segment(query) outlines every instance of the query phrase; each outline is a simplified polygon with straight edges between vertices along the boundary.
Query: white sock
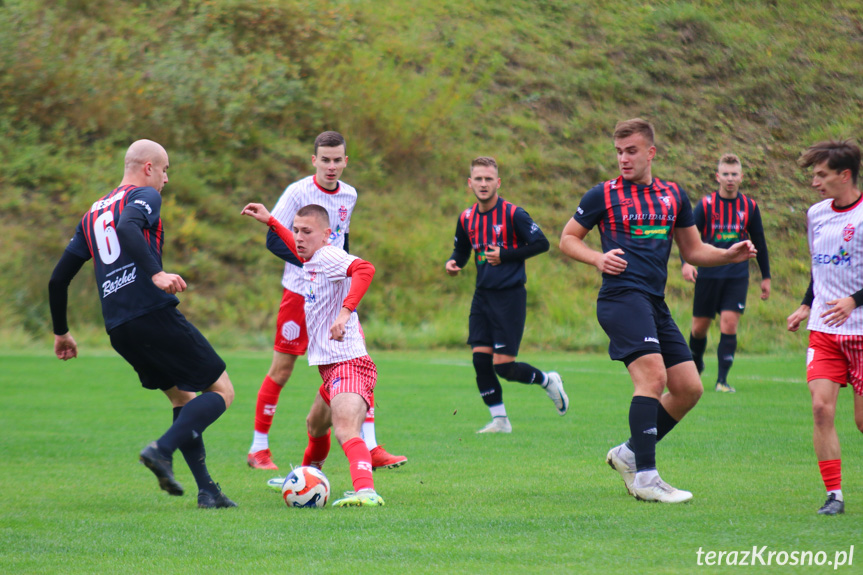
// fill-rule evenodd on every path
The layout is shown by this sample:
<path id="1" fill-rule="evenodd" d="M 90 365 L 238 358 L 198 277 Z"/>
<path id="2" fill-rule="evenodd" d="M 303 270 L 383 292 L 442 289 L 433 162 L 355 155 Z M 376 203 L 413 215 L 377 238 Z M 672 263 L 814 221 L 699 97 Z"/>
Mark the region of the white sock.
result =
<path id="1" fill-rule="evenodd" d="M 379 445 L 376 443 L 375 425 L 373 421 L 371 422 L 363 422 L 361 430 L 361 435 L 369 451 L 370 451 Z"/>
<path id="2" fill-rule="evenodd" d="M 542 372 L 543 374 L 543 381 L 541 382 L 541 386 L 542 388 L 546 388 L 548 384 L 549 380 L 548 373 L 546 372 Z"/>
<path id="3" fill-rule="evenodd" d="M 249 453 L 254 453 L 261 450 L 268 449 L 268 434 L 258 432 L 254 430 L 253 441 L 251 448 L 250 447 Z"/>
<path id="4" fill-rule="evenodd" d="M 831 494 L 835 494 L 836 500 L 840 501 L 844 501 L 843 495 L 841 489 L 840 490 L 836 490 L 828 491 L 827 493 L 828 497 Z"/>
<path id="5" fill-rule="evenodd" d="M 504 404 L 502 403 L 497 405 L 489 407 L 490 412 L 492 417 L 505 417 L 507 416 Z"/>
<path id="6" fill-rule="evenodd" d="M 648 487 L 655 479 L 659 477 L 658 471 L 655 468 L 636 472 L 634 486 L 637 488 L 641 488 Z"/>

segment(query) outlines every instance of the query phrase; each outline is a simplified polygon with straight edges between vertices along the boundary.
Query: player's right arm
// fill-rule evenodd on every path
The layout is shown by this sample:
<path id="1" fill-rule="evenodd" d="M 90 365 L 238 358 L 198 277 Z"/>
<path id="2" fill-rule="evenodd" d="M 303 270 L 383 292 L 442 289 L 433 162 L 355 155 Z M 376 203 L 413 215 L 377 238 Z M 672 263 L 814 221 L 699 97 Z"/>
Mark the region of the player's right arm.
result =
<path id="1" fill-rule="evenodd" d="M 258 221 L 269 226 L 269 233 L 275 234 L 286 248 L 298 262 L 302 262 L 296 250 L 296 243 L 292 232 L 289 230 L 261 204 L 257 203 L 248 203 L 241 212 L 241 215 L 246 215 L 252 217 Z"/>
<path id="2" fill-rule="evenodd" d="M 75 252 L 88 253 L 84 245 L 83 233 L 79 224 L 76 235 L 70 243 L 53 270 L 48 286 L 49 294 L 49 304 L 55 338 L 54 347 L 55 355 L 63 361 L 77 357 L 77 345 L 70 333 L 67 322 L 68 287 L 73 279 L 89 258 Z"/>
<path id="3" fill-rule="evenodd" d="M 296 193 L 298 182 L 288 186 L 274 207 L 271 215 L 275 217 L 284 227 L 291 227 L 297 211 L 303 206 L 297 205 L 296 197 Z M 269 251 L 281 259 L 295 266 L 302 267 L 302 263 L 298 257 L 287 248 L 286 244 L 271 227 L 267 234 L 266 245 Z"/>
<path id="4" fill-rule="evenodd" d="M 600 272 L 612 275 L 618 275 L 625 271 L 627 264 L 626 260 L 620 257 L 625 252 L 618 248 L 605 253 L 594 250 L 585 244 L 584 239 L 590 230 L 572 218 L 566 225 L 562 233 L 559 248 L 564 254 L 577 261 L 591 265 L 597 268 Z"/>
<path id="5" fill-rule="evenodd" d="M 466 264 L 469 259 L 472 248 L 469 237 L 462 224 L 462 217 L 460 217 L 456 228 L 454 240 L 454 248 L 449 260 L 445 264 L 446 273 L 451 276 L 456 276 Z"/>

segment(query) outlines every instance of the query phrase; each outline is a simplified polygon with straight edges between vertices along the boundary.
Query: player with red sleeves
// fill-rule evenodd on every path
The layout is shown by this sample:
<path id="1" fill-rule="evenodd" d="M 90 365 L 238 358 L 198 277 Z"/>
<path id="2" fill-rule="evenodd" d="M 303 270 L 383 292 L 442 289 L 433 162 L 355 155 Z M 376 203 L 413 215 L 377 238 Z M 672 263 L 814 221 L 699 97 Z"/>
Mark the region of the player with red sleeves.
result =
<path id="1" fill-rule="evenodd" d="M 807 354 L 807 380 L 811 395 L 814 424 L 813 443 L 823 481 L 827 491 L 827 500 L 817 513 L 825 515 L 844 514 L 844 498 L 841 487 L 841 451 L 835 424 L 835 416 L 839 390 L 850 383 L 853 387 L 855 421 L 859 430 L 863 431 L 863 309 L 863 226 L 863 203 L 857 181 L 861 165 L 861 149 L 852 141 L 828 140 L 815 144 L 804 151 L 798 161 L 802 168 L 812 167 L 812 188 L 818 191 L 823 200 L 809 208 L 807 215 L 807 234 L 811 257 L 811 281 L 801 306 L 788 317 L 788 331 L 797 331 L 801 323 L 808 318 L 807 328 L 810 332 Z"/>
<path id="2" fill-rule="evenodd" d="M 270 251 L 285 261 L 282 283 L 284 290 L 278 314 L 272 363 L 259 389 L 255 411 L 253 440 L 247 456 L 247 464 L 253 468 L 274 470 L 278 468 L 273 461 L 269 443 L 269 435 L 281 392 L 291 375 L 297 357 L 305 354 L 308 346 L 308 337 L 304 312 L 302 265 L 271 229 L 267 236 L 267 246 Z M 290 227 L 297 210 L 306 205 L 314 204 L 323 206 L 329 214 L 330 244 L 349 251 L 348 237 L 352 213 L 357 201 L 357 190 L 339 179 L 347 164 L 346 141 L 340 133 L 327 130 L 316 137 L 314 145 L 314 154 L 311 159 L 317 172 L 288 186 L 273 209 L 272 215 L 284 225 Z M 362 428 L 362 436 L 372 455 L 373 469 L 397 467 L 407 462 L 407 457 L 390 454 L 377 444 L 374 417 L 374 399 L 373 397 Z"/>
<path id="3" fill-rule="evenodd" d="M 360 433 L 369 407 L 377 377 L 377 368 L 367 352 L 356 308 L 371 283 L 375 270 L 373 265 L 330 244 L 330 218 L 326 208 L 313 204 L 300 208 L 293 219 L 293 233 L 286 228 L 260 204 L 250 203 L 240 212 L 268 225 L 302 264 L 303 291 L 306 325 L 309 337 L 309 364 L 318 366 L 323 382 L 307 417 L 308 444 L 303 459 L 303 464 L 322 468 L 330 449 L 330 427 L 334 429 L 336 437 L 347 457 L 354 489 L 332 504 L 337 507 L 356 506 L 383 506 L 385 500 L 375 492 L 371 454 Z"/>

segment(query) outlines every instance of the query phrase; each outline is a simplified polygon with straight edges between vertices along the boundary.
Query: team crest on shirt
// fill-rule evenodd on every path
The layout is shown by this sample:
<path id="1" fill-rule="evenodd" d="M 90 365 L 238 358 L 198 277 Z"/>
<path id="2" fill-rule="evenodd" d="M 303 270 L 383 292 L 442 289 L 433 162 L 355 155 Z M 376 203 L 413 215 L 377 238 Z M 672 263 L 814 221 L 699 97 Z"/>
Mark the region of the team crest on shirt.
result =
<path id="1" fill-rule="evenodd" d="M 738 211 L 738 216 L 740 220 L 743 220 L 745 216 L 745 211 Z"/>
<path id="2" fill-rule="evenodd" d="M 347 218 L 348 212 L 347 208 L 343 205 L 338 209 L 338 213 L 340 220 L 340 221 L 344 222 Z"/>
<path id="3" fill-rule="evenodd" d="M 843 230 L 843 237 L 845 242 L 850 242 L 854 235 L 855 229 L 853 224 L 849 223 Z"/>
<path id="4" fill-rule="evenodd" d="M 317 273 L 316 271 L 312 271 L 308 272 L 310 282 L 315 282 Z"/>
<path id="5" fill-rule="evenodd" d="M 666 196 L 660 196 L 660 201 L 662 201 L 666 206 L 667 207 L 671 207 L 671 201 L 670 197 Z"/>

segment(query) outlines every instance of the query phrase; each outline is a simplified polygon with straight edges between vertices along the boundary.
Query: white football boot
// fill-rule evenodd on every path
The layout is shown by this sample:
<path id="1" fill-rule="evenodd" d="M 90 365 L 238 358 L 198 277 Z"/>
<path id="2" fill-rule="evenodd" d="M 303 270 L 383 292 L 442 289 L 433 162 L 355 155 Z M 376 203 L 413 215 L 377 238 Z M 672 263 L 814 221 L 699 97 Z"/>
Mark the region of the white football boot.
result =
<path id="1" fill-rule="evenodd" d="M 490 423 L 476 432 L 479 433 L 512 433 L 512 426 L 507 416 L 495 416 Z"/>
<path id="2" fill-rule="evenodd" d="M 609 466 L 620 474 L 624 482 L 626 488 L 629 494 L 634 496 L 633 488 L 635 481 L 636 468 L 634 453 L 626 447 L 625 443 L 608 450 L 606 461 Z"/>
<path id="3" fill-rule="evenodd" d="M 664 503 L 681 503 L 691 500 L 693 496 L 691 492 L 686 491 L 675 488 L 664 481 L 657 475 L 646 487 L 640 487 L 633 485 L 632 492 L 636 499 L 642 501 L 652 501 Z"/>
<path id="4" fill-rule="evenodd" d="M 556 372 L 552 371 L 547 373 L 547 381 L 544 387 L 548 396 L 553 402 L 558 412 L 562 416 L 567 412 L 569 405 L 568 397 L 564 390 L 561 376 Z"/>

